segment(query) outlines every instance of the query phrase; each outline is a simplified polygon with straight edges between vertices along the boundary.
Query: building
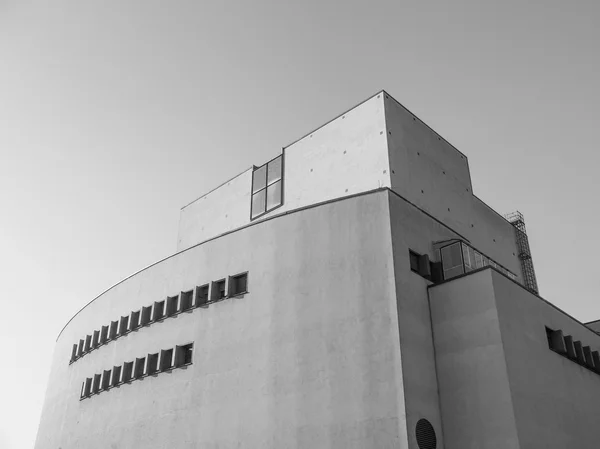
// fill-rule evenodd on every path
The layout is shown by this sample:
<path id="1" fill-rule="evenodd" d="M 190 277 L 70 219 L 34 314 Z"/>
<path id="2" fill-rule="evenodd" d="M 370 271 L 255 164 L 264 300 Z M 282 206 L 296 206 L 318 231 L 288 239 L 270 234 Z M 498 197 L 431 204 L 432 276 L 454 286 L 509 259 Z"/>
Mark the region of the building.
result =
<path id="1" fill-rule="evenodd" d="M 473 194 L 467 157 L 383 91 L 288 146 L 271 161 L 242 173 L 181 209 L 177 253 L 138 272 L 105 291 L 73 316 L 58 337 L 36 444 L 36 449 L 163 448 L 483 449 L 592 448 L 599 445 L 600 377 L 600 324 L 585 325 L 539 297 L 522 215 L 501 216 Z"/>

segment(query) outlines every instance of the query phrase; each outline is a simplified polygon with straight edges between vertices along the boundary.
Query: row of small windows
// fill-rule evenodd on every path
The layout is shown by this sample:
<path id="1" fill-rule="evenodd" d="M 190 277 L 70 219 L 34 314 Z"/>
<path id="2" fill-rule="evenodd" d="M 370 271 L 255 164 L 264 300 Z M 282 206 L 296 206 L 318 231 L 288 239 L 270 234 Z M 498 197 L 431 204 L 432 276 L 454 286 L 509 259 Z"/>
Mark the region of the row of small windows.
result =
<path id="1" fill-rule="evenodd" d="M 252 179 L 251 212 L 251 219 L 254 219 L 282 205 L 283 201 L 283 155 L 280 155 L 262 166 L 254 169 Z"/>
<path id="2" fill-rule="evenodd" d="M 166 372 L 192 364 L 193 356 L 193 343 L 188 343 L 137 358 L 133 361 L 129 361 L 102 372 L 86 379 L 82 384 L 80 396 L 81 400 L 123 384 L 129 383 L 136 380 Z"/>
<path id="3" fill-rule="evenodd" d="M 489 265 L 495 268 L 513 280 L 516 280 L 517 276 L 502 266 L 463 242 L 458 241 L 440 248 L 440 255 L 442 263 L 443 273 L 443 278 L 447 280 L 469 272 Z"/>
<path id="4" fill-rule="evenodd" d="M 247 293 L 248 281 L 248 273 L 243 273 L 215 281 L 167 298 L 133 312 L 127 316 L 122 316 L 119 320 L 113 321 L 108 325 L 102 326 L 100 330 L 95 330 L 92 335 L 87 335 L 85 339 L 81 339 L 78 344 L 73 344 L 70 363 L 74 362 L 90 352 L 116 339 L 140 328 L 184 312 L 188 312 L 199 307 L 203 307 L 226 298 L 238 296 Z"/>
<path id="5" fill-rule="evenodd" d="M 600 355 L 598 351 L 592 351 L 590 346 L 583 346 L 582 341 L 574 341 L 572 336 L 568 335 L 564 336 L 562 330 L 556 330 L 546 327 L 546 334 L 549 347 L 553 351 L 600 375 Z"/>

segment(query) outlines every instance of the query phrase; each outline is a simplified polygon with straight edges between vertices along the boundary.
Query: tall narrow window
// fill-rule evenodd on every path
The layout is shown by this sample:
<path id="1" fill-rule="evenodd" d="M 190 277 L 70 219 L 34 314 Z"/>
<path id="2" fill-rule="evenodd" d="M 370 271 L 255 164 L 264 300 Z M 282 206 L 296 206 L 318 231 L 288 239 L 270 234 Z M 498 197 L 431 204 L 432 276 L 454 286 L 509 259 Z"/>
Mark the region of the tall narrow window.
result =
<path id="1" fill-rule="evenodd" d="M 253 170 L 251 209 L 251 219 L 254 219 L 282 205 L 283 201 L 282 185 L 283 183 L 283 155 L 280 155 L 266 164 Z"/>
<path id="2" fill-rule="evenodd" d="M 151 320 L 152 306 L 142 307 L 141 318 L 141 325 L 144 326 L 150 323 Z"/>
<path id="3" fill-rule="evenodd" d="M 457 242 L 441 248 L 441 256 L 443 267 L 444 279 L 450 279 L 464 273 L 464 269 L 460 242 Z"/>
<path id="4" fill-rule="evenodd" d="M 109 339 L 111 340 L 116 338 L 117 337 L 118 325 L 118 321 L 111 321 L 109 332 Z"/>
<path id="5" fill-rule="evenodd" d="M 122 316 L 120 319 L 119 329 L 118 334 L 120 336 L 124 335 L 128 332 L 129 328 L 129 315 L 127 316 Z"/>
<path id="6" fill-rule="evenodd" d="M 100 332 L 96 330 L 93 333 L 92 344 L 92 348 L 96 348 L 99 346 Z"/>
<path id="7" fill-rule="evenodd" d="M 225 285 L 225 279 L 220 280 L 212 282 L 211 291 L 211 301 L 218 301 L 221 299 L 225 298 L 226 294 Z"/>
<path id="8" fill-rule="evenodd" d="M 120 383 L 121 377 L 121 373 L 122 367 L 120 366 L 114 366 L 112 372 L 111 386 L 116 386 Z"/>
<path id="9" fill-rule="evenodd" d="M 81 338 L 79 342 L 77 356 L 79 357 L 83 354 L 84 350 L 84 340 L 82 339 Z"/>
<path id="10" fill-rule="evenodd" d="M 84 388 L 83 396 L 86 397 L 90 396 L 92 388 L 92 384 L 93 380 L 92 378 L 86 378 Z"/>
<path id="11" fill-rule="evenodd" d="M 178 294 L 177 296 L 169 297 L 167 299 L 167 307 L 166 305 L 167 310 L 166 313 L 167 317 L 173 316 L 177 313 L 178 303 Z"/>
<path id="12" fill-rule="evenodd" d="M 111 370 L 104 370 L 103 372 L 101 384 L 101 390 L 106 390 L 110 387 Z"/>
<path id="13" fill-rule="evenodd" d="M 91 349 L 91 345 L 92 337 L 91 335 L 87 335 L 85 340 L 85 344 L 84 351 L 87 352 Z"/>
<path id="14" fill-rule="evenodd" d="M 101 327 L 100 340 L 100 344 L 102 344 L 106 343 L 108 339 L 108 335 L 109 327 L 107 326 L 103 326 Z"/>
<path id="15" fill-rule="evenodd" d="M 150 375 L 155 374 L 158 370 L 158 363 L 159 353 L 155 353 L 153 354 L 148 354 L 147 359 L 147 374 Z"/>
<path id="16" fill-rule="evenodd" d="M 173 365 L 173 349 L 170 349 L 166 350 L 161 350 L 160 361 L 160 371 L 165 371 L 171 369 Z"/>
<path id="17" fill-rule="evenodd" d="M 180 297 L 180 304 L 179 308 L 181 312 L 187 311 L 187 310 L 191 309 L 192 305 L 193 295 L 193 290 L 190 290 L 185 292 L 181 292 Z"/>
<path id="18" fill-rule="evenodd" d="M 134 371 L 134 375 L 135 379 L 138 379 L 142 377 L 145 373 L 145 364 L 146 360 L 145 356 L 140 358 L 136 358 L 135 366 Z"/>
<path id="19" fill-rule="evenodd" d="M 98 393 L 100 389 L 101 374 L 95 374 L 93 380 L 92 389 L 92 393 Z"/>
<path id="20" fill-rule="evenodd" d="M 132 379 L 133 365 L 133 361 L 129 362 L 125 362 L 123 365 L 122 376 L 122 382 L 128 382 Z"/>
<path id="21" fill-rule="evenodd" d="M 162 319 L 164 316 L 164 312 L 165 302 L 164 300 L 162 301 L 154 302 L 153 319 L 153 321 L 157 321 Z"/>
<path id="22" fill-rule="evenodd" d="M 199 307 L 204 305 L 208 302 L 209 294 L 209 285 L 207 284 L 202 286 L 196 287 L 196 307 Z"/>
<path id="23" fill-rule="evenodd" d="M 130 328 L 128 328 L 132 331 L 138 328 L 140 323 L 140 312 L 139 310 L 131 313 L 130 322 Z"/>
<path id="24" fill-rule="evenodd" d="M 72 348 L 72 352 L 70 361 L 72 362 L 76 360 L 77 358 L 77 344 L 74 344 Z"/>

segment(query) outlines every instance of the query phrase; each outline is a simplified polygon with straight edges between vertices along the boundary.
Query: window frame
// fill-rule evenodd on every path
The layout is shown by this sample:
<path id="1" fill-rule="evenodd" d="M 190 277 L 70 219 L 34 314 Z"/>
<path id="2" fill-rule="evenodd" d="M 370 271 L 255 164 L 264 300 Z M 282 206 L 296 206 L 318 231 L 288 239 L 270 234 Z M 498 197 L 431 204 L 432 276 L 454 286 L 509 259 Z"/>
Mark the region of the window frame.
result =
<path id="1" fill-rule="evenodd" d="M 249 293 L 248 286 L 248 271 L 242 272 L 228 277 L 227 286 L 226 297 L 232 298 L 230 297 L 242 296 Z M 246 285 L 244 291 L 234 292 L 233 290 L 236 285 L 236 280 L 245 276 L 245 281 Z"/>
<path id="2" fill-rule="evenodd" d="M 250 189 L 250 221 L 255 220 L 280 207 L 284 204 L 284 184 L 285 162 L 285 149 L 283 149 L 281 154 L 273 158 L 260 166 L 253 166 L 252 179 Z M 281 186 L 281 196 L 279 204 L 269 209 L 267 208 L 268 202 L 268 188 L 278 183 L 279 182 Z M 268 175 L 269 164 L 279 158 L 281 158 L 281 175 L 279 179 L 269 184 Z M 253 215 L 253 202 L 254 196 L 264 191 L 264 197 L 265 195 L 264 204 L 264 211 L 254 216 Z M 254 185 L 255 173 L 265 166 L 265 186 L 254 192 Z"/>

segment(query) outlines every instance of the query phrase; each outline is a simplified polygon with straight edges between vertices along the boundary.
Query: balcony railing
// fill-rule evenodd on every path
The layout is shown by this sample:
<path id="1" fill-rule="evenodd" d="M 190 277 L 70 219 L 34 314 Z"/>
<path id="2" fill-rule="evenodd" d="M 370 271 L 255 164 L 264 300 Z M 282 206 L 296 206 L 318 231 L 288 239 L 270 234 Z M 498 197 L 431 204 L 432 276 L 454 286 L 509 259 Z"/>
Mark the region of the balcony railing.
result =
<path id="1" fill-rule="evenodd" d="M 495 268 L 513 280 L 517 279 L 516 275 L 490 258 L 484 255 L 470 246 L 463 242 L 458 241 L 440 248 L 440 256 L 442 263 L 444 279 L 447 280 L 469 272 L 489 265 Z"/>

